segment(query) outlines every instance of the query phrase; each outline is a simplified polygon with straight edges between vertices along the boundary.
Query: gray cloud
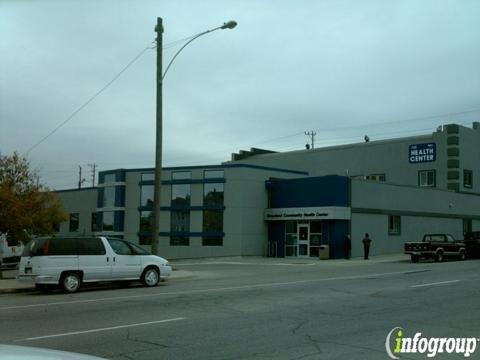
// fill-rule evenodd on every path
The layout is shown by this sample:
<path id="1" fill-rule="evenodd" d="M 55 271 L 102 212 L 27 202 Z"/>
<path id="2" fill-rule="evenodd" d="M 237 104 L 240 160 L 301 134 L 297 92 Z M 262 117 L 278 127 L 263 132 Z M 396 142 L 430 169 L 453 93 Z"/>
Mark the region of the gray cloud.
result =
<path id="1" fill-rule="evenodd" d="M 473 1 L 337 1 L 188 1 L 13 1 L 3 0 L 0 7 L 0 152 L 25 151 L 53 129 L 109 81 L 140 51 L 153 42 L 156 16 L 163 16 L 165 27 L 164 40 L 166 44 L 234 19 L 240 23 L 236 29 L 215 32 L 195 41 L 178 57 L 164 82 L 164 163 L 169 166 L 213 163 L 228 159 L 231 152 L 252 145 L 280 150 L 302 148 L 307 141 L 302 131 L 317 129 L 319 145 L 360 140 L 366 132 L 382 138 L 432 131 L 441 123 L 458 122 L 466 124 L 479 118 L 479 112 L 418 120 L 432 115 L 461 112 L 479 108 L 480 82 L 479 2 Z M 96 162 L 103 168 L 153 166 L 155 124 L 155 50 L 149 50 L 110 87 L 65 126 L 29 154 L 32 164 L 39 169 L 44 181 L 54 188 L 70 187 L 76 184 L 78 166 Z M 164 50 L 164 65 L 168 62 L 178 47 Z"/>

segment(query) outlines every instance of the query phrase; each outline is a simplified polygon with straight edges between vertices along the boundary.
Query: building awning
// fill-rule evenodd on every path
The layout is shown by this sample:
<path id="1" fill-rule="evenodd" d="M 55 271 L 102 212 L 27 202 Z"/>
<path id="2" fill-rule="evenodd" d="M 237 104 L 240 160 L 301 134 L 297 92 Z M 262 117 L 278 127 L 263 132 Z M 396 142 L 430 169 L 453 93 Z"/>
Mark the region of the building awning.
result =
<path id="1" fill-rule="evenodd" d="M 302 208 L 273 208 L 265 209 L 264 214 L 264 221 L 276 221 L 299 220 L 351 220 L 351 207 L 304 207 Z"/>

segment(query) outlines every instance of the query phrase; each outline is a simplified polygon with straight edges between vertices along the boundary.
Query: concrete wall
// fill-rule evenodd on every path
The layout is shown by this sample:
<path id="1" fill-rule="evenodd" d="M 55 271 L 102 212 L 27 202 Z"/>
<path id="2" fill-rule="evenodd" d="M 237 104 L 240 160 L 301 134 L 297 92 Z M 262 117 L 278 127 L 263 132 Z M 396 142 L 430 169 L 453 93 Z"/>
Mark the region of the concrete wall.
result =
<path id="1" fill-rule="evenodd" d="M 265 186 L 265 181 L 271 177 L 286 178 L 284 179 L 301 177 L 301 175 L 260 169 L 242 168 L 228 168 L 225 170 L 227 177 L 227 181 L 225 185 L 225 203 L 226 207 L 224 225 L 227 241 L 232 241 L 242 246 L 238 250 L 240 255 L 265 255 L 268 238 L 268 225 L 263 219 L 263 214 L 268 205 L 268 195 Z"/>
<path id="2" fill-rule="evenodd" d="M 457 239 L 463 239 L 463 219 L 472 219 L 472 225 L 474 229 L 480 228 L 480 196 L 463 194 L 451 191 L 386 184 L 375 182 L 352 180 L 352 218 L 351 222 L 352 242 L 352 256 L 360 256 L 364 253 L 361 241 L 365 233 L 369 233 L 373 240 L 371 254 L 381 254 L 403 252 L 403 243 L 411 241 L 420 241 L 424 233 L 450 233 Z M 401 219 L 401 233 L 397 235 L 389 235 L 388 228 L 388 221 L 389 215 L 398 215 Z"/>
<path id="3" fill-rule="evenodd" d="M 170 246 L 170 236 L 160 236 L 159 241 L 159 247 L 161 255 L 171 259 L 222 256 L 257 255 L 264 255 L 267 238 L 267 226 L 263 219 L 263 212 L 268 203 L 265 181 L 271 177 L 287 178 L 298 177 L 303 175 L 273 170 L 244 167 L 225 167 L 219 166 L 218 170 L 224 170 L 225 177 L 224 192 L 224 199 L 223 230 L 225 234 L 223 241 L 223 246 L 202 246 L 202 236 L 191 236 L 189 240 L 189 246 Z M 138 208 L 140 204 L 141 193 L 140 186 L 141 172 L 151 172 L 151 170 L 139 171 L 127 170 L 126 177 L 125 226 L 124 239 L 138 243 L 139 220 L 140 216 Z M 208 168 L 176 169 L 170 169 L 162 171 L 162 181 L 170 181 L 172 171 L 190 171 L 192 180 L 200 181 L 204 179 L 204 169 L 214 169 L 208 166 Z M 203 230 L 203 210 L 190 210 L 190 232 L 200 234 Z M 191 183 L 191 206 L 203 207 L 204 183 Z M 160 232 L 170 232 L 170 210 L 161 210 Z M 162 189 L 161 205 L 168 208 L 171 204 L 171 185 L 163 184 Z M 147 250 L 150 246 L 144 246 Z"/>
<path id="4" fill-rule="evenodd" d="M 270 154 L 255 155 L 233 163 L 244 163 L 268 166 L 273 166 L 306 171 L 312 176 L 333 175 L 342 175 L 352 177 L 357 177 L 373 174 L 385 174 L 387 183 L 418 186 L 418 171 L 425 170 L 436 170 L 436 189 L 448 189 L 448 182 L 453 182 L 448 176 L 453 169 L 459 173 L 458 183 L 460 184 L 459 190 L 480 193 L 480 173 L 476 170 L 480 168 L 480 126 L 476 125 L 476 129 L 469 128 L 453 124 L 444 126 L 441 131 L 436 131 L 429 135 L 393 139 L 327 147 Z M 408 157 L 409 146 L 424 143 L 436 143 L 436 161 L 423 163 L 410 164 Z M 472 189 L 463 188 L 463 169 L 473 170 L 473 177 L 474 185 Z M 455 162 L 449 164 L 449 160 L 458 160 L 459 164 L 458 168 L 451 167 Z"/>
<path id="5" fill-rule="evenodd" d="M 257 155 L 234 163 L 260 164 L 266 166 L 280 166 L 309 172 L 310 176 L 335 175 L 357 177 L 373 174 L 386 174 L 386 182 L 399 184 L 418 185 L 418 170 L 436 169 L 440 181 L 436 181 L 439 188 L 446 188 L 446 163 L 445 132 L 436 132 L 430 135 L 381 141 L 375 141 L 309 150 L 303 150 L 284 153 Z M 433 143 L 437 146 L 437 157 L 435 162 L 418 164 L 410 164 L 408 156 L 409 152 L 409 146 L 414 144 Z"/>
<path id="6" fill-rule="evenodd" d="M 91 228 L 92 224 L 92 214 L 96 211 L 97 197 L 97 188 L 86 188 L 84 189 L 75 189 L 56 192 L 61 201 L 67 216 L 67 221 L 60 223 L 60 234 L 71 234 L 88 235 L 92 234 Z M 70 213 L 79 213 L 79 227 L 77 232 L 69 233 L 69 217 Z"/>

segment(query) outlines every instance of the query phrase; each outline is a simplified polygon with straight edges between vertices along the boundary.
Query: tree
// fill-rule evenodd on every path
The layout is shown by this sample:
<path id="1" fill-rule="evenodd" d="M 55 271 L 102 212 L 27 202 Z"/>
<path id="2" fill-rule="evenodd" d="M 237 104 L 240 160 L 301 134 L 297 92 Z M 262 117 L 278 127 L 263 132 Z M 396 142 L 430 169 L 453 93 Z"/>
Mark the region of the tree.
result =
<path id="1" fill-rule="evenodd" d="M 47 235 L 53 233 L 57 224 L 66 220 L 66 216 L 64 212 L 60 201 L 56 194 L 38 183 L 38 178 L 35 172 L 30 169 L 30 165 L 26 158 L 21 156 L 15 151 L 11 156 L 4 156 L 0 153 L 0 233 L 7 233 L 8 237 L 25 243 L 33 235 Z"/>

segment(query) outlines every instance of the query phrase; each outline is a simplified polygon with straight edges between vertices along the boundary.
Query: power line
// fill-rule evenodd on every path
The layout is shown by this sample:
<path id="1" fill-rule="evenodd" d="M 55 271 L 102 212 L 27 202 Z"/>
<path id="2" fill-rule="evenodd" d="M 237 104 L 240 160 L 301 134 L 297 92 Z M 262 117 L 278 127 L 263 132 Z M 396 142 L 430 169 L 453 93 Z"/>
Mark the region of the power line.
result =
<path id="1" fill-rule="evenodd" d="M 71 120 L 82 110 L 87 106 L 104 91 L 111 85 L 132 65 L 143 55 L 146 51 L 151 49 L 151 46 L 148 46 L 135 56 L 126 66 L 105 85 L 84 103 L 62 122 L 49 133 L 28 149 L 26 152 L 27 155 L 34 149 L 39 145 L 46 140 Z"/>
<path id="2" fill-rule="evenodd" d="M 39 145 L 46 140 L 57 131 L 66 124 L 72 119 L 82 110 L 87 106 L 97 97 L 111 85 L 132 65 L 148 50 L 157 48 L 150 45 L 145 48 L 138 54 L 116 75 L 104 86 L 96 93 L 78 108 L 68 117 L 49 133 L 28 149 L 26 152 L 27 155 L 34 149 Z M 165 50 L 174 47 L 197 36 L 199 34 L 197 34 L 181 39 L 180 39 L 167 44 L 162 48 Z M 155 44 L 157 43 L 153 42 Z"/>

